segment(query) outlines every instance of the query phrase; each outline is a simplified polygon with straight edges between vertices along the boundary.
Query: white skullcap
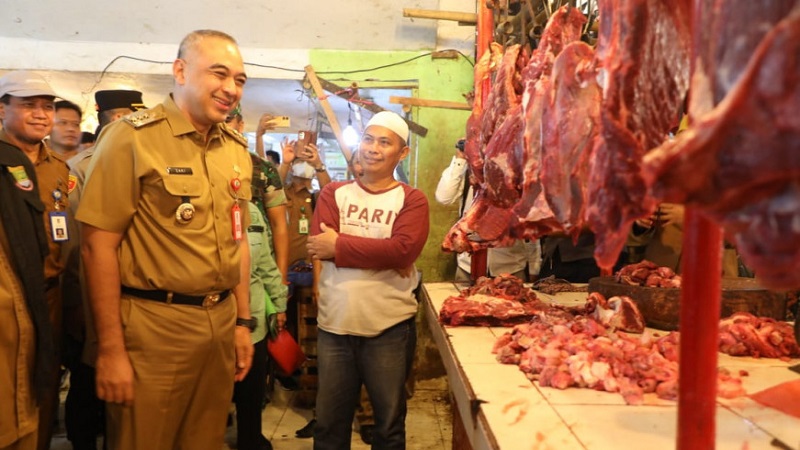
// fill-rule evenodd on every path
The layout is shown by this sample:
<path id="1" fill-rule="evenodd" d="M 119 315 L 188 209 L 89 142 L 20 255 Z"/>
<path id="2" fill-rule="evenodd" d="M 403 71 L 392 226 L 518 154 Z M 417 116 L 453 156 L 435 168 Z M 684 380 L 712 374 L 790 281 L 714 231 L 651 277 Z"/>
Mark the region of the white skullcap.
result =
<path id="1" fill-rule="evenodd" d="M 396 113 L 389 111 L 381 111 L 374 115 L 367 124 L 365 129 L 373 125 L 385 127 L 398 135 L 406 143 L 408 142 L 409 132 L 408 124 Z"/>

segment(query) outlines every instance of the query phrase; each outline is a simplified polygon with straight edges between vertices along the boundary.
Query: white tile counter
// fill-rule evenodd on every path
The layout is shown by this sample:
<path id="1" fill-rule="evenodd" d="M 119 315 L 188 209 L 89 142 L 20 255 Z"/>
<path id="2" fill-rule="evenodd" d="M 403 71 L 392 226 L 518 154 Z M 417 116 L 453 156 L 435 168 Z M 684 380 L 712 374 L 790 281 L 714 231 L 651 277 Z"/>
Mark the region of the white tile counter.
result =
<path id="1" fill-rule="evenodd" d="M 491 351 L 497 337 L 510 330 L 502 327 L 445 327 L 437 322 L 438 313 L 446 297 L 458 294 L 458 287 L 449 283 L 424 283 L 422 297 L 429 325 L 446 368 L 457 412 L 463 423 L 463 429 L 473 449 L 571 450 L 672 449 L 676 447 L 677 421 L 677 402 L 658 399 L 654 394 L 645 394 L 645 404 L 637 406 L 626 405 L 621 395 L 585 389 L 570 388 L 565 390 L 539 386 L 530 382 L 516 366 L 499 364 Z M 763 406 L 746 397 L 731 399 L 717 399 L 716 448 L 720 450 L 755 450 L 800 449 L 800 419 Z M 718 366 L 729 368 L 734 375 L 742 368 L 750 374 L 743 378 L 744 389 L 750 394 L 781 383 L 798 379 L 800 375 L 787 369 L 789 365 L 799 364 L 800 360 L 786 362 L 775 359 L 736 358 L 720 353 Z M 586 293 L 566 293 L 555 296 L 540 295 L 563 303 L 584 303 Z"/>

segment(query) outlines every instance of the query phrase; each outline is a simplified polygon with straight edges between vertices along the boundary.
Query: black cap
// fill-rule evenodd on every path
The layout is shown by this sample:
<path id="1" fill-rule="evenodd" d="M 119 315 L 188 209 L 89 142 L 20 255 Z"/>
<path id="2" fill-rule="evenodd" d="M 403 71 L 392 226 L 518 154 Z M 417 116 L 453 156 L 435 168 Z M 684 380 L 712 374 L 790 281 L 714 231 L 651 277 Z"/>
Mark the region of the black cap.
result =
<path id="1" fill-rule="evenodd" d="M 82 144 L 95 142 L 96 138 L 95 134 L 90 132 L 84 131 L 83 130 L 81 137 L 81 142 Z"/>
<path id="2" fill-rule="evenodd" d="M 95 93 L 95 99 L 98 113 L 109 110 L 120 108 L 127 108 L 133 111 L 145 108 L 143 101 L 141 92 L 133 90 L 102 90 Z"/>

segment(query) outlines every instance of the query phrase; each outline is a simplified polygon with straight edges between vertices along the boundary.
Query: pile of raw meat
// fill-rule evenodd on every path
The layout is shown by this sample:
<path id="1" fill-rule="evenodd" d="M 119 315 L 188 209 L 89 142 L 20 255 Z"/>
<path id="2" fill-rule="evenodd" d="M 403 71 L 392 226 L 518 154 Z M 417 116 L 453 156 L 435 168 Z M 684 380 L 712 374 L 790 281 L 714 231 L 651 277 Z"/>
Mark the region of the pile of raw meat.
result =
<path id="1" fill-rule="evenodd" d="M 579 316 L 570 319 L 544 316 L 537 321 L 515 326 L 512 331 L 501 336 L 496 343 L 493 351 L 501 363 L 518 365 L 530 380 L 537 380 L 540 386 L 546 386 L 562 389 L 577 387 L 617 393 L 623 396 L 627 404 L 636 405 L 643 403 L 645 393 L 655 393 L 661 399 L 676 400 L 678 395 L 678 347 L 679 335 L 676 331 L 660 337 L 654 334 L 631 335 L 610 330 L 589 317 Z M 718 377 L 718 395 L 729 398 L 745 395 L 740 379 L 721 368 Z"/>
<path id="2" fill-rule="evenodd" d="M 515 44 L 504 49 L 495 44 L 475 66 L 475 80 L 494 79 L 485 104 L 482 92 L 476 91 L 474 109 L 467 123 L 465 152 L 476 183 L 474 205 L 445 237 L 443 249 L 459 252 L 506 245 L 513 240 L 559 233 L 575 236 L 588 227 L 596 236 L 595 259 L 600 267 L 610 271 L 624 245 L 633 220 L 650 215 L 660 201 L 692 205 L 723 226 L 748 266 L 754 269 L 766 288 L 800 288 L 800 93 L 800 0 L 769 2 L 700 0 L 675 2 L 663 0 L 598 0 L 600 25 L 596 49 L 580 41 L 586 19 L 577 8 L 562 8 L 552 15 L 538 45 L 530 54 Z M 690 128 L 672 140 L 669 132 L 677 127 L 688 92 Z"/>
<path id="3" fill-rule="evenodd" d="M 719 351 L 734 356 L 746 356 L 787 359 L 800 356 L 800 348 L 797 343 L 792 325 L 786 322 L 780 322 L 770 318 L 757 317 L 749 313 L 739 312 L 727 318 L 720 321 Z"/>
<path id="4" fill-rule="evenodd" d="M 474 286 L 463 290 L 459 296 L 450 296 L 444 302 L 439 314 L 440 323 L 451 326 L 512 326 L 516 324 L 528 322 L 548 306 L 537 298 L 535 293 L 523 285 L 523 281 L 511 275 L 506 274 L 494 278 L 484 277 L 479 278 Z"/>
<path id="5" fill-rule="evenodd" d="M 496 341 L 493 351 L 502 364 L 517 364 L 529 379 L 538 381 L 540 385 L 558 388 L 579 387 L 620 393 L 628 404 L 641 404 L 645 393 L 655 393 L 659 398 L 677 400 L 679 332 L 672 332 L 663 336 L 647 333 L 636 336 L 620 332 L 607 322 L 602 322 L 597 314 L 567 316 L 542 314 L 533 321 L 515 326 L 511 332 L 503 335 Z M 719 351 L 734 356 L 744 356 L 787 359 L 800 357 L 800 351 L 791 324 L 768 318 L 759 318 L 747 313 L 738 313 L 720 321 L 719 337 Z M 718 397 L 731 398 L 745 394 L 739 377 L 748 375 L 742 371 L 737 376 L 720 367 L 718 374 Z"/>
<path id="6" fill-rule="evenodd" d="M 511 326 L 528 322 L 541 317 L 558 317 L 569 319 L 579 315 L 592 317 L 603 326 L 618 330 L 641 333 L 645 327 L 645 321 L 634 301 L 628 297 L 622 296 L 607 299 L 599 293 L 590 294 L 585 304 L 579 307 L 567 307 L 546 303 L 537 298 L 535 292 L 524 286 L 522 281 L 511 275 L 506 274 L 493 278 L 483 277 L 478 280 L 475 286 L 462 290 L 458 296 L 451 296 L 445 299 L 439 313 L 439 323 L 450 326 Z"/>
<path id="7" fill-rule="evenodd" d="M 638 263 L 628 265 L 621 268 L 615 275 L 616 282 L 624 284 L 639 286 L 670 288 L 681 288 L 681 276 L 676 274 L 671 268 L 660 266 L 648 260 L 645 260 Z"/>

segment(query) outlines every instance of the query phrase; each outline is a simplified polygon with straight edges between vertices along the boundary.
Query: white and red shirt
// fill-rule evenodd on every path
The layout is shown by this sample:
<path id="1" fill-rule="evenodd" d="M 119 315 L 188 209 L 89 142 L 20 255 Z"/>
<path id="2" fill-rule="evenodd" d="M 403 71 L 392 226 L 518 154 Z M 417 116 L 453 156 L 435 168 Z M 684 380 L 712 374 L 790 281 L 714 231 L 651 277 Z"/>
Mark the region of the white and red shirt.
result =
<path id="1" fill-rule="evenodd" d="M 417 302 L 412 292 L 419 282 L 416 270 L 405 279 L 397 271 L 411 266 L 420 254 L 428 237 L 429 225 L 428 201 L 421 191 L 402 183 L 383 191 L 370 191 L 357 181 L 331 182 L 321 192 L 314 213 L 310 235 L 319 235 L 322 222 L 339 233 L 334 259 L 322 261 L 322 269 L 319 282 L 318 327 L 330 333 L 372 337 L 416 314 Z"/>

